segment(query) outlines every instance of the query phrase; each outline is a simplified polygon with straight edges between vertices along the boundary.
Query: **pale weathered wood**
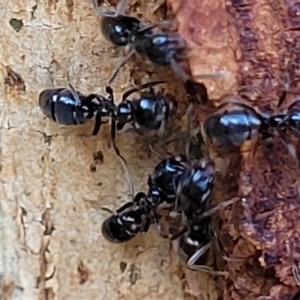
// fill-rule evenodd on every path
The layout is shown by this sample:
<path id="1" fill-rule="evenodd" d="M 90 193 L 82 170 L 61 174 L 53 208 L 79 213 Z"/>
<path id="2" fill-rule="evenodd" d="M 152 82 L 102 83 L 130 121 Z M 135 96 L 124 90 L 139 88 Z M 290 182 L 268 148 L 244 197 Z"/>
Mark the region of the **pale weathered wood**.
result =
<path id="1" fill-rule="evenodd" d="M 3 299 L 107 299 L 111 300 L 118 299 L 184 299 L 184 289 L 188 290 L 179 277 L 177 261 L 169 258 L 169 243 L 158 236 L 155 230 L 123 246 L 110 244 L 101 236 L 100 226 L 107 213 L 100 210 L 100 206 L 107 205 L 112 209 L 129 200 L 127 185 L 120 164 L 112 150 L 108 148 L 109 129 L 106 125 L 95 140 L 78 134 L 89 135 L 92 130 L 93 122 L 78 128 L 65 128 L 45 119 L 37 104 L 37 95 L 44 88 L 53 86 L 66 85 L 65 71 L 69 72 L 73 85 L 84 92 L 101 92 L 113 68 L 117 63 L 118 55 L 100 34 L 99 21 L 89 1 L 13 1 L 3 0 L 0 5 L 1 27 L 0 31 L 1 45 L 0 57 L 1 65 L 1 145 L 0 234 L 0 269 Z M 118 135 L 118 141 L 122 154 L 129 160 L 129 169 L 137 191 L 146 188 L 147 177 L 159 159 L 150 154 L 144 142 L 135 134 Z M 119 95 L 133 83 L 129 76 L 132 65 L 123 68 L 115 86 Z M 90 171 L 94 153 L 99 150 L 103 152 L 104 162 L 96 166 L 96 172 Z M 149 18 L 157 4 L 148 3 L 145 17 Z M 204 292 L 207 284 L 205 280 L 201 285 Z M 146 7 L 139 11 L 146 12 Z"/>

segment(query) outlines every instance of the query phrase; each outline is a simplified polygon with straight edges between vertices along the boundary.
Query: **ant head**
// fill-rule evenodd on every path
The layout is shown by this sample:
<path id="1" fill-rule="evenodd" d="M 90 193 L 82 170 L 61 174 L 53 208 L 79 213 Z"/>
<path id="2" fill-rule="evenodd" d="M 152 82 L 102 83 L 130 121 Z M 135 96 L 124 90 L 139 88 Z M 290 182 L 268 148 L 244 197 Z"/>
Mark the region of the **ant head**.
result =
<path id="1" fill-rule="evenodd" d="M 147 196 L 147 201 L 151 203 L 151 205 L 156 206 L 160 204 L 161 202 L 161 195 L 158 189 L 153 186 L 149 188 Z"/>
<path id="2" fill-rule="evenodd" d="M 130 101 L 124 101 L 119 104 L 117 108 L 117 118 L 118 122 L 124 124 L 129 122 L 133 120 L 132 111 L 132 106 Z"/>

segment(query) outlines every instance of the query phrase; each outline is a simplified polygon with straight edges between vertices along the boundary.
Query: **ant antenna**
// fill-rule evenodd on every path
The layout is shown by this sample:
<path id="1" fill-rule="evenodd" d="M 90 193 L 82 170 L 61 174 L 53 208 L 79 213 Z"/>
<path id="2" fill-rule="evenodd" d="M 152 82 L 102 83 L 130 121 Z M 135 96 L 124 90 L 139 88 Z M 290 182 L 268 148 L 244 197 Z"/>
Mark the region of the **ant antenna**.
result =
<path id="1" fill-rule="evenodd" d="M 149 147 L 151 152 L 157 156 L 160 160 L 161 160 L 165 159 L 155 150 L 154 146 L 154 142 L 149 142 Z"/>
<path id="2" fill-rule="evenodd" d="M 158 22 L 154 24 L 150 24 L 145 26 L 138 30 L 139 33 L 143 33 L 144 32 L 149 31 L 157 27 L 169 27 L 173 24 L 172 23 L 170 20 L 166 20 L 164 21 Z"/>
<path id="3" fill-rule="evenodd" d="M 70 90 L 75 101 L 75 106 L 81 106 L 81 101 L 76 90 L 70 82 L 70 80 L 68 72 L 66 70 L 65 75 L 67 79 L 67 83 L 68 87 Z"/>
<path id="4" fill-rule="evenodd" d="M 132 181 L 128 170 L 127 165 L 125 158 L 121 155 L 119 150 L 116 144 L 115 137 L 116 139 L 116 120 L 114 119 L 112 119 L 111 128 L 111 134 L 112 144 L 116 154 L 121 159 L 122 165 L 125 175 L 127 181 L 129 186 L 130 195 L 133 199 L 134 194 L 134 190 Z"/>
<path id="5" fill-rule="evenodd" d="M 104 12 L 100 12 L 99 9 L 98 1 L 96 0 L 91 0 L 93 5 L 94 9 L 99 16 L 106 17 L 116 17 L 124 13 L 125 12 L 125 8 L 127 7 L 129 0 L 122 0 L 118 5 L 115 11 L 114 12 L 108 11 Z"/>
<path id="6" fill-rule="evenodd" d="M 120 63 L 115 70 L 111 76 L 108 81 L 108 84 L 106 85 L 110 86 L 116 77 L 120 70 L 129 60 L 133 55 L 135 52 L 135 50 L 130 50 L 130 52 L 123 58 L 122 59 Z"/>
<path id="7" fill-rule="evenodd" d="M 211 229 L 213 235 L 214 243 L 216 247 L 216 249 L 221 255 L 224 260 L 230 262 L 242 262 L 251 257 L 252 256 L 248 256 L 244 257 L 240 256 L 228 255 L 224 249 L 224 248 L 221 242 L 218 234 L 213 225 L 212 224 Z"/>
<path id="8" fill-rule="evenodd" d="M 100 207 L 100 209 L 106 212 L 108 212 L 113 215 L 115 215 L 115 212 L 110 209 L 106 207 Z"/>
<path id="9" fill-rule="evenodd" d="M 199 222 L 203 220 L 205 218 L 209 217 L 219 210 L 222 209 L 226 208 L 226 207 L 239 201 L 240 199 L 239 197 L 235 197 L 231 199 L 218 204 L 218 205 L 210 209 L 203 213 L 198 217 L 196 221 L 192 222 L 193 225 L 195 225 Z"/>
<path id="10" fill-rule="evenodd" d="M 166 83 L 168 81 L 162 80 L 158 80 L 160 81 L 155 81 L 149 82 L 145 84 L 140 85 L 131 89 L 127 91 L 123 94 L 122 99 L 121 101 L 124 102 L 132 93 L 148 88 L 152 88 L 152 87 L 157 85 Z"/>

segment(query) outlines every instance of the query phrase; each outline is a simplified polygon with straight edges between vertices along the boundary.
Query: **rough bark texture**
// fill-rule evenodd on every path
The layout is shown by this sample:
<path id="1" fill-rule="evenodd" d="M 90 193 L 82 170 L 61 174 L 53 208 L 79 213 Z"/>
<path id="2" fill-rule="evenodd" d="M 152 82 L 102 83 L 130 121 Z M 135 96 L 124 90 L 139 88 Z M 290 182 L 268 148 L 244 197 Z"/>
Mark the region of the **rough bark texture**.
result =
<path id="1" fill-rule="evenodd" d="M 216 105 L 227 94 L 238 95 L 262 111 L 275 111 L 280 96 L 286 88 L 288 96 L 281 110 L 288 106 L 299 91 L 299 17 L 300 3 L 296 1 L 235 0 L 225 1 L 169 0 L 179 25 L 179 32 L 191 48 L 190 67 L 194 78 L 204 70 L 211 72 L 223 70 L 228 74 L 220 81 L 205 81 L 210 97 Z M 225 299 L 259 299 L 278 300 L 289 299 L 296 289 L 296 284 L 291 271 L 291 258 L 287 255 L 286 246 L 287 240 L 293 250 L 293 259 L 299 267 L 299 169 L 287 149 L 279 138 L 275 137 L 265 142 L 252 142 L 244 145 L 241 151 L 242 160 L 238 161 L 238 153 L 229 155 L 220 148 L 217 156 L 229 159 L 227 174 L 220 183 L 220 197 L 216 196 L 218 202 L 230 198 L 229 193 L 240 196 L 243 203 L 229 214 L 221 214 L 223 221 L 223 234 L 227 235 L 227 250 L 237 255 L 255 255 L 243 264 L 229 263 L 227 267 L 230 273 L 228 281 L 223 287 Z M 198 115 L 200 122 L 206 119 L 208 114 L 200 110 Z"/>
<path id="2" fill-rule="evenodd" d="M 159 236 L 154 229 L 125 245 L 111 245 L 100 235 L 101 222 L 109 215 L 99 208 L 105 205 L 113 209 L 129 200 L 128 189 L 121 166 L 113 150 L 108 148 L 109 128 L 105 125 L 96 139 L 89 138 L 94 122 L 75 128 L 63 127 L 45 118 L 38 107 L 37 96 L 42 89 L 57 86 L 66 86 L 65 71 L 69 72 L 71 83 L 84 93 L 102 92 L 109 76 L 125 52 L 121 49 L 115 49 L 101 37 L 98 19 L 90 1 L 11 1 L 5 0 L 0 3 L 1 71 L 1 167 L 0 218 L 1 225 L 0 262 L 1 288 L 3 299 L 153 299 L 210 299 L 216 294 L 207 276 L 201 273 L 189 272 L 185 275 L 181 270 L 175 255 L 170 259 L 169 242 Z M 134 85 L 156 79 L 170 79 L 170 83 L 164 88 L 177 97 L 180 112 L 184 112 L 186 107 L 182 81 L 174 76 L 172 71 L 165 68 L 155 68 L 136 57 L 123 68 L 114 85 L 118 97 L 126 90 Z M 148 175 L 159 160 L 150 153 L 145 141 L 135 134 L 118 135 L 118 144 L 123 155 L 127 160 L 136 191 L 145 190 Z M 160 2 L 147 1 L 142 5 L 133 1 L 130 12 L 150 22 L 158 21 L 164 10 L 158 9 Z"/>

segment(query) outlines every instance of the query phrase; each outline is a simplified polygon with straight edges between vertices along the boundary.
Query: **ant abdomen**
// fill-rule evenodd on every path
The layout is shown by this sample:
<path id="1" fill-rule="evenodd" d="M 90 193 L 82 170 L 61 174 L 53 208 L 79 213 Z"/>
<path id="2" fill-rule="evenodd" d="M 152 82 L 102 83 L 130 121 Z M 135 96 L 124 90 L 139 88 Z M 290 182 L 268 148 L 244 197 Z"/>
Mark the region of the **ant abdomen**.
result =
<path id="1" fill-rule="evenodd" d="M 70 89 L 64 88 L 54 88 L 52 89 L 46 89 L 39 93 L 38 99 L 39 105 L 42 111 L 47 117 L 60 124 L 65 125 L 77 125 L 85 123 L 88 120 L 94 117 L 96 110 L 88 105 L 78 105 L 76 100 Z M 81 93 L 77 91 L 78 99 L 83 102 L 86 96 Z"/>
<path id="2" fill-rule="evenodd" d="M 264 133 L 266 122 L 265 118 L 254 109 L 248 105 L 240 103 L 233 104 L 229 102 L 221 105 L 218 111 L 213 115 L 206 120 L 204 124 L 204 129 L 207 135 L 211 142 L 219 144 L 224 146 L 229 145 L 239 146 L 246 141 L 257 137 L 260 133 Z"/>

